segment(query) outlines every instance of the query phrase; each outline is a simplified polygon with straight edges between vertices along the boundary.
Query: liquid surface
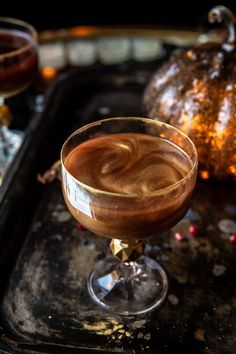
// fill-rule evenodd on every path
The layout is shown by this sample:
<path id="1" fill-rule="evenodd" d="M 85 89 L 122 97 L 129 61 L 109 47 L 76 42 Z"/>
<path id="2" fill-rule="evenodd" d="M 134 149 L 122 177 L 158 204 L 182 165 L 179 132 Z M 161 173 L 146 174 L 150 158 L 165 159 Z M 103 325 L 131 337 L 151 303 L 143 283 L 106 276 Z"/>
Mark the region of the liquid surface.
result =
<path id="1" fill-rule="evenodd" d="M 33 40 L 29 34 L 25 33 L 15 30 L 0 30 L 0 54 L 7 54 L 13 51 L 21 48 L 29 44 L 33 43 Z"/>
<path id="2" fill-rule="evenodd" d="M 183 183 L 176 183 L 184 178 L 192 168 L 192 162 L 180 148 L 164 139 L 142 134 L 124 134 L 113 134 L 94 138 L 79 145 L 70 152 L 66 158 L 62 169 L 63 185 L 63 191 L 66 203 L 73 217 L 90 230 L 99 235 L 121 239 L 139 239 L 153 236 L 168 229 L 177 223 L 186 213 L 196 180 L 196 168 Z M 86 185 L 104 191 L 115 193 L 111 195 L 97 193 L 92 189 L 87 189 Z M 72 178 L 84 183 L 84 185 L 80 184 Z"/>
<path id="3" fill-rule="evenodd" d="M 164 139 L 142 134 L 124 133 L 122 134 L 113 134 L 89 140 L 79 145 L 69 153 L 64 163 L 67 170 L 71 175 L 81 182 L 91 187 L 104 191 L 125 194 L 145 194 L 165 188 L 174 184 L 186 176 L 193 166 L 185 152 L 172 143 Z"/>

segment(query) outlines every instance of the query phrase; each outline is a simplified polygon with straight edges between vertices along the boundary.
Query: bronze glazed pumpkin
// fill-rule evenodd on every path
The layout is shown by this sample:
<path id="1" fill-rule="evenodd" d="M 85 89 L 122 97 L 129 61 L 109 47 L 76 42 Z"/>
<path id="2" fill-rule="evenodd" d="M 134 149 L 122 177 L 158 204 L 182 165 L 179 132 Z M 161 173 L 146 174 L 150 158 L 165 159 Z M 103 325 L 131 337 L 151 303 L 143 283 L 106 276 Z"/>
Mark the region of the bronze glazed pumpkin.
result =
<path id="1" fill-rule="evenodd" d="M 144 93 L 144 104 L 147 115 L 152 118 L 160 119 L 177 127 L 186 133 L 195 142 L 198 151 L 200 167 L 200 174 L 204 177 L 214 176 L 222 178 L 229 177 L 236 178 L 236 41 L 235 18 L 231 11 L 222 6 L 217 6 L 210 11 L 208 17 L 210 22 L 225 21 L 227 32 L 226 36 L 221 44 L 211 43 L 203 44 L 175 55 L 154 74 Z"/>

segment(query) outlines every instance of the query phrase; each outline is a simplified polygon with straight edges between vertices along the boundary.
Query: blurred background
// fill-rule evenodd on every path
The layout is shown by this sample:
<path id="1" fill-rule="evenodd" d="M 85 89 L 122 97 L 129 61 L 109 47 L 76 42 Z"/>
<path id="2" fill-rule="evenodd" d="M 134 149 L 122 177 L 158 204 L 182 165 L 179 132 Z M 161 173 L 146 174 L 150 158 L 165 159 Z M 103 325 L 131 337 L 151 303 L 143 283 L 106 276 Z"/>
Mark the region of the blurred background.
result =
<path id="1" fill-rule="evenodd" d="M 129 25 L 166 26 L 188 28 L 196 28 L 199 24 L 199 20 L 204 17 L 211 7 L 222 4 L 229 7 L 232 11 L 236 13 L 236 1 L 176 1 L 172 3 L 169 1 L 151 1 L 149 0 L 132 2 L 128 1 L 111 1 L 107 2 L 101 1 L 62 1 L 58 2 L 40 1 L 35 2 L 23 1 L 13 3 L 8 1 L 1 5 L 1 16 L 8 16 L 22 19 L 31 23 L 39 30 L 65 28 L 80 25 Z"/>

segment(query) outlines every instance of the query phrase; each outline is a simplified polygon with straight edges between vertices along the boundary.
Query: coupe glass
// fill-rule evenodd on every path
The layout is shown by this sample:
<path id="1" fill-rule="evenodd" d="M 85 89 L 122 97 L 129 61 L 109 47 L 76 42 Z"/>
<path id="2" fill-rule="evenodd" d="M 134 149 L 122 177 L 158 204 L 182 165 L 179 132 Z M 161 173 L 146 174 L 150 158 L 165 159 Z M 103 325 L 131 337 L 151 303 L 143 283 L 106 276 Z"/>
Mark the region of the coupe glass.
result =
<path id="1" fill-rule="evenodd" d="M 89 124 L 74 132 L 65 142 L 61 151 L 62 175 L 62 187 L 65 201 L 70 212 L 77 221 L 96 234 L 111 239 L 110 247 L 113 254 L 97 262 L 88 280 L 88 291 L 95 302 L 103 308 L 117 314 L 128 315 L 142 314 L 155 308 L 162 303 L 167 293 L 168 283 L 165 271 L 156 261 L 142 254 L 145 242 L 151 237 L 158 237 L 159 233 L 167 230 L 178 222 L 186 213 L 196 180 L 197 164 L 197 155 L 195 147 L 191 140 L 179 130 L 167 124 L 149 119 L 134 117 L 121 117 L 106 119 Z M 146 152 L 136 143 L 139 136 L 145 143 Z M 79 149 L 84 153 L 77 158 L 73 153 Z"/>
<path id="2" fill-rule="evenodd" d="M 37 41 L 37 35 L 36 31 L 31 25 L 20 20 L 9 18 L 0 17 L 0 177 L 2 177 L 5 171 L 21 144 L 23 136 L 22 132 L 11 131 L 7 128 L 11 120 L 11 115 L 8 107 L 4 102 L 4 100 L 17 94 L 24 90 L 31 82 L 38 70 Z"/>

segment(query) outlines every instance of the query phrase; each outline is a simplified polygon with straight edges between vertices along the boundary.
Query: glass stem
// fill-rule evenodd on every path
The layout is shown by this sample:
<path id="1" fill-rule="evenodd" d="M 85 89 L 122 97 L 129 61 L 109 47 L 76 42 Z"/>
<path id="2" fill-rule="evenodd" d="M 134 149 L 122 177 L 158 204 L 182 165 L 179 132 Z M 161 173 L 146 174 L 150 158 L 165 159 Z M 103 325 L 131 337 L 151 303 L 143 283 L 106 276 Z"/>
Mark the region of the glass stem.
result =
<path id="1" fill-rule="evenodd" d="M 4 103 L 4 98 L 0 97 L 0 184 L 5 173 L 13 159 L 20 147 L 23 139 L 24 134 L 20 131 L 15 132 L 8 129 L 8 125 L 10 124 L 12 118 L 11 113 L 8 106 Z"/>
<path id="2" fill-rule="evenodd" d="M 11 120 L 11 114 L 9 109 L 7 105 L 6 105 L 3 97 L 0 97 L 0 137 L 1 155 L 4 156 L 2 157 L 7 159 L 9 156 L 9 148 L 11 144 L 11 140 L 9 138 L 9 131 L 8 126 Z"/>
<path id="3" fill-rule="evenodd" d="M 2 149 L 1 154 L 2 154 L 4 158 L 8 158 L 9 153 L 7 152 L 9 152 L 8 147 L 9 143 L 8 145 L 7 133 L 8 127 L 6 126 L 1 126 L 0 129 L 0 139 L 1 151 Z"/>
<path id="4" fill-rule="evenodd" d="M 135 261 L 132 261 L 128 262 L 121 262 L 118 267 L 119 271 L 121 275 L 121 278 L 123 278 L 127 281 L 131 281 L 137 274 L 138 268 L 139 268 L 137 263 Z"/>
<path id="5" fill-rule="evenodd" d="M 129 275 L 130 274 L 134 274 L 132 273 L 136 272 L 137 267 L 137 263 L 135 261 L 131 261 L 129 262 L 123 262 L 122 265 L 124 269 L 127 269 Z"/>

